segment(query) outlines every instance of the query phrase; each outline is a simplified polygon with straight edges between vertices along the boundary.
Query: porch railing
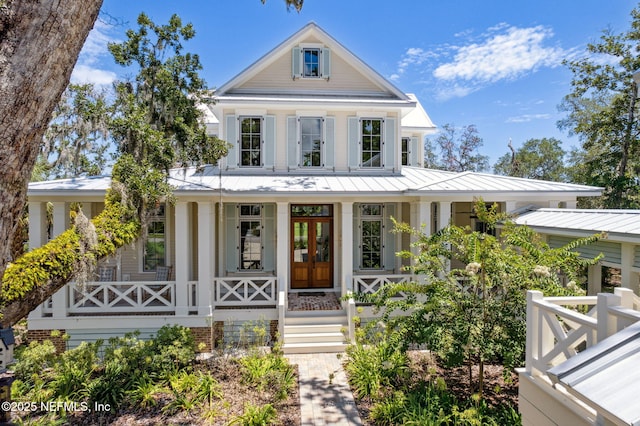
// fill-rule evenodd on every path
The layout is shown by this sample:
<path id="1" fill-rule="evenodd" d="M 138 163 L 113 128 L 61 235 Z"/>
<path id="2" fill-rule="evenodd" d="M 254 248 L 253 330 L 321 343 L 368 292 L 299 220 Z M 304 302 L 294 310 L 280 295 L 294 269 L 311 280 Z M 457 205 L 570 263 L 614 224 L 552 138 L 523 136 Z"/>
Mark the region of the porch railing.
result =
<path id="1" fill-rule="evenodd" d="M 214 278 L 214 306 L 276 306 L 278 295 L 277 288 L 277 277 L 224 277 L 224 278 Z"/>
<path id="2" fill-rule="evenodd" d="M 640 300 L 630 289 L 616 288 L 614 294 L 601 293 L 597 296 L 573 297 L 543 297 L 543 293 L 536 291 L 528 291 L 527 298 L 526 373 L 531 374 L 545 374 L 551 368 L 561 363 L 587 348 L 640 320 Z"/>
<path id="3" fill-rule="evenodd" d="M 394 274 L 390 275 L 353 275 L 353 286 L 354 292 L 365 294 L 370 294 L 376 292 L 382 287 L 389 284 L 394 283 L 411 282 L 416 278 L 412 275 L 402 274 Z M 401 292 L 400 296 L 405 296 Z"/>
<path id="4" fill-rule="evenodd" d="M 115 313 L 148 312 L 175 312 L 175 282 L 163 281 L 149 281 L 147 282 L 90 282 L 81 287 L 69 286 L 69 304 L 67 312 L 73 314 L 100 313 L 100 314 Z"/>

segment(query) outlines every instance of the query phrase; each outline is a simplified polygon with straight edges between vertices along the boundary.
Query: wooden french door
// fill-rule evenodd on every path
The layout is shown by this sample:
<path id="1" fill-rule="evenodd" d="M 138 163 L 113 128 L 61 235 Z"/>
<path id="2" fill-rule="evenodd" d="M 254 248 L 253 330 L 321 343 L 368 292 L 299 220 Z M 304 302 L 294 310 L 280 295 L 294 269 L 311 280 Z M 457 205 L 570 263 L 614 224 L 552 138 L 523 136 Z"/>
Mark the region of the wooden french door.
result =
<path id="1" fill-rule="evenodd" d="M 332 237 L 332 219 L 328 217 L 291 217 L 291 288 L 296 289 L 331 288 L 333 284 L 333 257 L 332 248 L 333 244 Z"/>

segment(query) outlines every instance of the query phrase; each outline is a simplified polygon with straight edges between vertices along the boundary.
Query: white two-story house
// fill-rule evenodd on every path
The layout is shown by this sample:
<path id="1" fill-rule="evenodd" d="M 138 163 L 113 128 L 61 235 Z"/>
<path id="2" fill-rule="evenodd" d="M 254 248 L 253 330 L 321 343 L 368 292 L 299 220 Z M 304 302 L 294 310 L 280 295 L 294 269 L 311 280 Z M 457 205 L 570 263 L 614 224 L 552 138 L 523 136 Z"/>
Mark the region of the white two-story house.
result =
<path id="1" fill-rule="evenodd" d="M 114 258 L 102 263 L 97 281 L 79 289 L 70 284 L 28 317 L 31 337 L 47 336 L 52 329 L 65 330 L 72 343 L 138 329 L 149 334 L 164 324 L 181 324 L 192 328 L 200 340 L 210 345 L 234 335 L 242 321 L 263 319 L 270 324 L 272 331 L 279 330 L 288 351 L 341 349 L 345 330 L 348 339 L 353 330 L 348 314 L 354 303 L 336 299 L 353 292 L 371 292 L 386 282 L 412 279 L 396 252 L 410 248 L 410 237 L 392 232 L 391 216 L 430 233 L 453 221 L 462 225 L 476 226 L 471 208 L 474 198 L 481 197 L 508 212 L 530 204 L 546 207 L 574 207 L 578 196 L 599 195 L 599 188 L 472 173 L 456 173 L 423 168 L 423 139 L 437 129 L 414 95 L 404 93 L 315 24 L 311 22 L 214 91 L 215 104 L 206 109 L 207 129 L 232 145 L 228 157 L 202 171 L 177 169 L 171 173 L 177 202 L 159 209 L 150 226 L 147 239 L 120 250 Z M 99 213 L 110 178 L 98 177 L 34 183 L 29 187 L 30 247 L 45 244 L 45 203 L 53 203 L 53 237 L 66 229 L 70 202 L 81 202 L 89 216 Z M 333 305 L 321 298 L 332 297 Z"/>

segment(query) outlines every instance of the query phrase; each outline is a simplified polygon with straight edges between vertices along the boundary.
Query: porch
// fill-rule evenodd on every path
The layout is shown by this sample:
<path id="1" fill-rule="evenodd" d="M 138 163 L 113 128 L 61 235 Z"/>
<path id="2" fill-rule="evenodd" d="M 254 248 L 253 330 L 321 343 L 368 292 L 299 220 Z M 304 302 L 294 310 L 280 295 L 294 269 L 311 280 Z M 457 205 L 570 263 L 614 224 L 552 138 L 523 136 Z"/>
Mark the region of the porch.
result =
<path id="1" fill-rule="evenodd" d="M 526 367 L 519 370 L 519 409 L 522 414 L 523 425 L 595 425 L 615 425 L 632 424 L 623 419 L 629 406 L 638 406 L 628 398 L 635 398 L 636 393 L 625 388 L 630 384 L 638 390 L 638 377 L 635 365 L 620 372 L 620 367 L 628 357 L 633 357 L 634 351 L 624 346 L 631 342 L 636 347 L 637 337 L 629 337 L 624 330 L 640 321 L 640 298 L 629 289 L 616 288 L 614 294 L 601 293 L 596 296 L 574 297 L 544 297 L 539 291 L 529 291 L 527 295 Z M 601 375 L 602 384 L 597 383 L 597 375 Z M 623 348 L 622 354 L 612 352 Z M 639 416 L 636 408 L 635 417 Z"/>

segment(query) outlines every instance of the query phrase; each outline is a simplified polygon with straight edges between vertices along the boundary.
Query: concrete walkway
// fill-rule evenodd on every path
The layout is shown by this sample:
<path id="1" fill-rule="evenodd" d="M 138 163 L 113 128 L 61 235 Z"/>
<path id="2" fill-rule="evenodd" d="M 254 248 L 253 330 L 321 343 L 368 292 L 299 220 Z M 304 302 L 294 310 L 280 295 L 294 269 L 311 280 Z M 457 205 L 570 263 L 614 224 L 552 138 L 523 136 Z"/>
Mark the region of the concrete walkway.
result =
<path id="1" fill-rule="evenodd" d="M 297 364 L 299 369 L 299 389 L 301 409 L 301 426 L 362 425 L 352 393 L 347 382 L 346 376 L 341 364 L 335 353 L 321 353 L 319 354 L 293 354 L 285 355 L 292 364 Z"/>

